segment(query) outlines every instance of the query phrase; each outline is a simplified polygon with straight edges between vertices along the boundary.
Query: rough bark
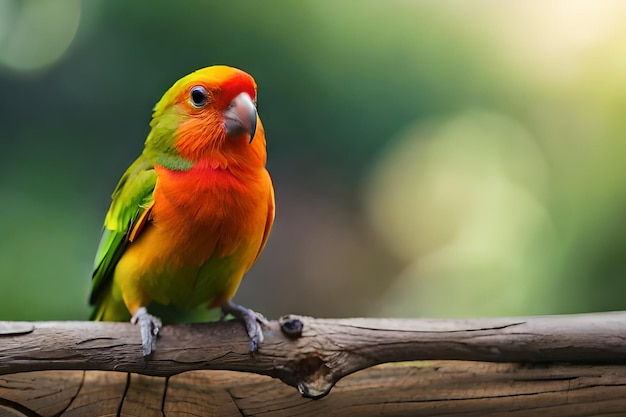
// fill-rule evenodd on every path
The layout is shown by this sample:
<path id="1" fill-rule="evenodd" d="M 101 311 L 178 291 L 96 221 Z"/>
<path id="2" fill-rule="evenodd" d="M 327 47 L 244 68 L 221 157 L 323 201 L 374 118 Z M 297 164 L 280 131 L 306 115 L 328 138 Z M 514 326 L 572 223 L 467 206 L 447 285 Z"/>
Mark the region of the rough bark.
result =
<path id="1" fill-rule="evenodd" d="M 31 371 L 54 370 L 95 370 L 128 372 L 150 376 L 168 377 L 189 370 L 230 370 L 251 372 L 274 377 L 298 389 L 305 397 L 320 398 L 327 394 L 339 379 L 356 371 L 382 363 L 419 360 L 451 360 L 536 363 L 559 362 L 620 365 L 626 363 L 626 312 L 612 312 L 581 315 L 457 320 L 409 319 L 403 320 L 381 319 L 316 319 L 308 317 L 287 316 L 270 323 L 265 330 L 265 341 L 254 355 L 248 351 L 248 340 L 241 323 L 229 322 L 165 326 L 161 331 L 156 352 L 147 360 L 142 357 L 140 336 L 137 328 L 127 323 L 59 322 L 0 322 L 0 375 Z"/>

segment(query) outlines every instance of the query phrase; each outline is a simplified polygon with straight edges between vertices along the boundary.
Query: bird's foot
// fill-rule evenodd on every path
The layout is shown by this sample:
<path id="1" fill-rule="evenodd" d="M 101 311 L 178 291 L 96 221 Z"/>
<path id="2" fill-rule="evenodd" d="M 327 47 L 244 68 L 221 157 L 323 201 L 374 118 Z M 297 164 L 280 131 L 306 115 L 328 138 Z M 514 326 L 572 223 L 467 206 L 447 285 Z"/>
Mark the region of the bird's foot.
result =
<path id="1" fill-rule="evenodd" d="M 163 325 L 159 318 L 148 313 L 146 307 L 140 307 L 131 318 L 131 323 L 135 324 L 139 324 L 142 340 L 143 356 L 146 357 L 150 356 L 156 347 L 156 342 L 160 327 Z"/>
<path id="2" fill-rule="evenodd" d="M 268 320 L 263 315 L 252 310 L 236 304 L 230 301 L 221 308 L 222 312 L 221 319 L 224 320 L 227 314 L 231 314 L 236 318 L 244 321 L 250 341 L 250 352 L 256 352 L 260 343 L 262 343 L 264 339 L 261 325 L 267 324 Z"/>

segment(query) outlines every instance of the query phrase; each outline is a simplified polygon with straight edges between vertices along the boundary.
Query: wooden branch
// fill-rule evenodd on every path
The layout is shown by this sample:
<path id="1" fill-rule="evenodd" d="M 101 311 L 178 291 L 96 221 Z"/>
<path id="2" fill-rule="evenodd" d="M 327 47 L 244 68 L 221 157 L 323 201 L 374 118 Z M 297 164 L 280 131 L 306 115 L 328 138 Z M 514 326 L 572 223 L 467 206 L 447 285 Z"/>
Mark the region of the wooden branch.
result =
<path id="1" fill-rule="evenodd" d="M 153 376 L 170 376 L 189 370 L 230 370 L 251 372 L 271 376 L 297 388 L 306 397 L 319 398 L 327 394 L 339 379 L 358 370 L 382 363 L 417 360 L 457 360 L 503 362 L 553 362 L 626 364 L 626 311 L 576 315 L 458 320 L 412 319 L 316 319 L 308 317 L 286 316 L 277 321 L 270 322 L 264 332 L 265 340 L 256 354 L 249 354 L 247 337 L 240 322 L 225 322 L 166 326 L 161 329 L 157 349 L 152 358 L 144 360 L 141 354 L 141 342 L 138 328 L 128 323 L 76 322 L 0 322 L 0 374 L 47 370 L 110 370 L 136 373 Z"/>

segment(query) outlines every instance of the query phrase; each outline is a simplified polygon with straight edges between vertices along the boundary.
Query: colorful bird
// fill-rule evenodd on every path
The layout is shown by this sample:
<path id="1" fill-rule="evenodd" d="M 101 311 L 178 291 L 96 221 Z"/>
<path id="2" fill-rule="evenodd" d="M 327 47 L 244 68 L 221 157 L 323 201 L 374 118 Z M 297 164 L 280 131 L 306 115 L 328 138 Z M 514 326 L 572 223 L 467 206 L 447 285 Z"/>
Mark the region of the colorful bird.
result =
<path id="1" fill-rule="evenodd" d="M 149 133 L 142 154 L 125 172 L 112 195 L 113 200 L 105 219 L 103 231 L 95 261 L 90 302 L 94 307 L 91 320 L 130 321 L 140 325 L 144 357 L 154 350 L 161 321 L 146 310 L 152 302 L 189 310 L 205 303 L 209 308 L 221 307 L 223 316 L 229 313 L 245 322 L 252 352 L 263 341 L 262 316 L 231 301 L 244 275 L 257 259 L 264 247 L 274 220 L 274 190 L 270 176 L 266 168 L 266 143 L 263 128 L 256 111 L 256 83 L 249 74 L 228 66 L 211 66 L 194 72 L 178 80 L 163 96 L 154 109 Z"/>

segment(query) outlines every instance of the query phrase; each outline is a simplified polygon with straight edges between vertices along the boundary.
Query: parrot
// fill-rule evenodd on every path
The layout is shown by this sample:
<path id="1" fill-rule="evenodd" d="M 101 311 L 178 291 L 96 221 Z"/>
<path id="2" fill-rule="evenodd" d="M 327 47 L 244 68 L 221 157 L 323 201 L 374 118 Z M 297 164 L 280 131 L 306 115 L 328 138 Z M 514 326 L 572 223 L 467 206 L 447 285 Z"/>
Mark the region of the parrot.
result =
<path id="1" fill-rule="evenodd" d="M 197 70 L 176 81 L 155 105 L 143 151 L 123 174 L 112 195 L 95 258 L 89 302 L 93 306 L 91 321 L 130 321 L 140 327 L 143 356 L 150 357 L 156 348 L 156 339 L 162 323 L 160 318 L 149 313 L 151 303 L 184 310 L 200 307 L 221 308 L 222 319 L 229 314 L 244 322 L 250 342 L 250 351 L 255 352 L 263 341 L 262 325 L 268 322 L 262 315 L 231 301 L 243 278 L 264 249 L 274 221 L 275 207 L 274 187 L 266 166 L 266 138 L 256 107 L 257 85 L 252 75 L 230 66 L 216 65 Z"/>

